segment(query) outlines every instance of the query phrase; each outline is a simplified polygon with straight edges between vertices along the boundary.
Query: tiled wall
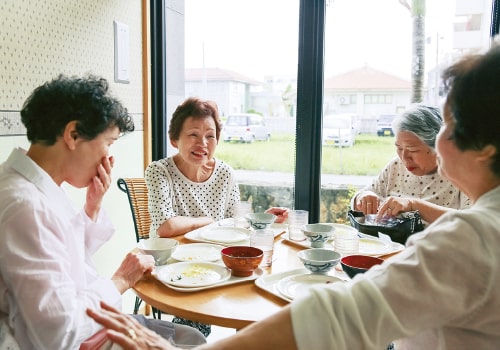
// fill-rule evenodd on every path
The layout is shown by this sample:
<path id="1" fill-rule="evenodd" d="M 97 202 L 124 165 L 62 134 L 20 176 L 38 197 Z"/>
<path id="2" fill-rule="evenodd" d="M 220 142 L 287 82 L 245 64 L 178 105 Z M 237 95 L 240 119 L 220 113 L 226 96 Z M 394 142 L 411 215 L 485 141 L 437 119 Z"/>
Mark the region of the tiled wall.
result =
<path id="1" fill-rule="evenodd" d="M 61 73 L 69 75 L 82 75 L 89 72 L 110 80 L 112 92 L 119 97 L 134 115 L 138 131 L 142 129 L 142 47 L 141 0 L 1 0 L 0 6 L 0 136 L 25 134 L 24 128 L 19 119 L 19 112 L 25 99 L 35 87 Z M 129 84 L 114 83 L 114 38 L 113 23 L 114 19 L 129 26 L 130 32 L 130 64 L 131 68 Z"/>
<path id="2" fill-rule="evenodd" d="M 26 139 L 25 130 L 20 121 L 19 112 L 24 101 L 35 87 L 61 73 L 68 75 L 81 75 L 92 72 L 109 80 L 112 93 L 120 99 L 134 116 L 136 131 L 115 142 L 111 149 L 115 162 L 112 174 L 115 180 L 119 177 L 133 177 L 144 176 L 144 167 L 142 121 L 143 117 L 142 52 L 142 29 L 141 0 L 0 0 L 0 163 L 4 162 L 13 147 L 27 148 L 29 144 Z M 135 246 L 133 223 L 125 194 L 118 190 L 118 186 L 112 186 L 104 198 L 103 206 L 116 227 L 116 232 L 111 241 L 104 245 L 94 256 L 94 260 L 101 274 L 110 276 L 116 269 L 126 253 Z M 128 25 L 130 34 L 130 83 L 114 83 L 114 29 L 113 24 L 115 20 Z M 85 201 L 85 190 L 68 187 L 67 192 L 78 207 Z M 132 302 L 124 301 L 125 310 L 131 308 Z"/>

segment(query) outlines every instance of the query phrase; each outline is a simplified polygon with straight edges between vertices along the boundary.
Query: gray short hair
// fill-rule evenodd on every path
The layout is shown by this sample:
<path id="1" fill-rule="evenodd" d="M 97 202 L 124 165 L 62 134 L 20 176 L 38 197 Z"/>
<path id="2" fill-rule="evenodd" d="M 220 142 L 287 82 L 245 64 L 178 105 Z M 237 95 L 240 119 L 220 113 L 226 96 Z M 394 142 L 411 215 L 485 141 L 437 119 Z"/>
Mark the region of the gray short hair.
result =
<path id="1" fill-rule="evenodd" d="M 411 106 L 400 115 L 393 120 L 392 125 L 393 132 L 396 134 L 402 131 L 406 131 L 414 133 L 418 137 L 426 144 L 430 147 L 434 149 L 436 141 L 436 137 L 442 125 L 442 119 L 440 109 L 436 107 L 419 104 Z"/>

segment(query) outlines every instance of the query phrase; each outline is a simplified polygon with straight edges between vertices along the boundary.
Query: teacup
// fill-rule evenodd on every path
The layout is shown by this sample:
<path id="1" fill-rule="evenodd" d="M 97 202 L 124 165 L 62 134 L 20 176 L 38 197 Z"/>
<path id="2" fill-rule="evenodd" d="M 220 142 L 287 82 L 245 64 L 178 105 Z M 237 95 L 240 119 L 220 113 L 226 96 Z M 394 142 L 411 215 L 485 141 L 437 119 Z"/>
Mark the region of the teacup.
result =
<path id="1" fill-rule="evenodd" d="M 302 230 L 307 239 L 311 242 L 311 247 L 316 248 L 323 248 L 327 240 L 332 236 L 335 229 L 332 225 L 317 223 L 313 224 L 307 224 L 302 227 Z"/>
<path id="2" fill-rule="evenodd" d="M 250 213 L 245 216 L 245 217 L 249 223 L 251 228 L 255 230 L 262 230 L 267 228 L 271 225 L 273 224 L 277 217 L 276 215 L 268 213 Z"/>

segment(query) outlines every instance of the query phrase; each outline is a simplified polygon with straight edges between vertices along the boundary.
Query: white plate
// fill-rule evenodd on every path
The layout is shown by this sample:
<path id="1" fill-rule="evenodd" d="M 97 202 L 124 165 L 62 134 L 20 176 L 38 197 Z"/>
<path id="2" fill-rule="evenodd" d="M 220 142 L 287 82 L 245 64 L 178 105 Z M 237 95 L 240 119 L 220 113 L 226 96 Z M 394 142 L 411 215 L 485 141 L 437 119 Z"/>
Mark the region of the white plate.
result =
<path id="1" fill-rule="evenodd" d="M 212 228 L 219 227 L 215 224 L 211 224 L 211 225 L 194 230 L 189 232 L 184 235 L 185 238 L 190 240 L 190 241 L 203 243 L 218 244 L 223 246 L 238 245 L 249 245 L 249 236 L 247 236 L 244 240 L 237 242 L 232 243 L 214 242 L 201 237 L 201 233 L 209 228 Z M 233 227 L 224 227 L 227 228 L 235 228 Z"/>
<path id="2" fill-rule="evenodd" d="M 248 239 L 250 231 L 248 229 L 233 227 L 229 227 L 222 226 L 218 227 L 210 227 L 200 232 L 200 237 L 203 239 L 214 242 L 229 243 L 233 243 L 242 241 Z"/>
<path id="3" fill-rule="evenodd" d="M 284 278 L 279 281 L 277 287 L 280 293 L 286 297 L 292 300 L 302 296 L 308 294 L 310 288 L 321 285 L 328 285 L 335 282 L 342 282 L 342 280 L 336 277 L 326 275 L 316 274 L 304 274 L 300 275 L 296 275 L 290 276 Z"/>
<path id="4" fill-rule="evenodd" d="M 232 276 L 228 279 L 219 283 L 206 286 L 196 287 L 180 287 L 174 286 L 170 284 L 164 284 L 169 288 L 181 292 L 195 292 L 208 289 L 217 288 L 223 286 L 231 285 L 233 284 L 237 284 L 248 281 L 252 281 L 264 275 L 265 271 L 261 268 L 257 268 L 252 274 L 251 276 L 245 277 L 240 277 Z"/>
<path id="5" fill-rule="evenodd" d="M 215 263 L 207 262 L 180 262 L 168 265 L 167 265 L 157 273 L 157 277 L 162 283 L 179 287 L 199 287 L 206 286 L 222 282 L 230 278 L 231 274 L 229 269 L 224 266 Z"/>
<path id="6" fill-rule="evenodd" d="M 310 271 L 304 268 L 301 268 L 277 273 L 267 274 L 260 277 L 255 280 L 255 285 L 259 288 L 285 301 L 289 302 L 293 299 L 287 297 L 280 293 L 277 287 L 278 283 L 283 279 L 289 276 L 306 274 Z M 349 277 L 344 272 L 333 269 L 327 274 L 330 276 L 335 276 L 341 280 L 348 281 Z"/>
<path id="7" fill-rule="evenodd" d="M 383 255 L 388 254 L 394 251 L 393 246 L 378 239 L 364 238 L 359 238 L 359 254 L 375 256 Z"/>
<path id="8" fill-rule="evenodd" d="M 332 226 L 335 228 L 334 232 L 350 231 L 352 231 L 356 233 L 358 233 L 358 232 L 354 227 L 347 225 L 335 223 L 327 223 L 327 224 Z M 332 238 L 333 240 L 333 235 Z"/>
<path id="9" fill-rule="evenodd" d="M 233 219 L 232 218 L 226 219 L 214 223 L 207 226 L 196 229 L 185 234 L 184 237 L 194 242 L 211 243 L 216 243 L 224 246 L 239 245 L 249 245 L 249 236 L 250 230 L 246 229 L 242 229 L 247 233 L 246 238 L 242 240 L 237 242 L 217 242 L 205 239 L 201 235 L 202 232 L 208 229 L 212 229 L 218 227 L 228 229 L 235 229 L 233 225 Z M 283 224 L 272 224 L 271 229 L 275 237 L 276 237 L 287 231 L 287 225 Z"/>
<path id="10" fill-rule="evenodd" d="M 217 261 L 221 259 L 221 250 L 225 247 L 220 245 L 205 243 L 191 243 L 189 244 L 183 244 L 178 246 L 174 252 L 171 257 L 175 259 L 175 260 L 187 262 L 194 261 L 204 261 L 213 262 Z"/>

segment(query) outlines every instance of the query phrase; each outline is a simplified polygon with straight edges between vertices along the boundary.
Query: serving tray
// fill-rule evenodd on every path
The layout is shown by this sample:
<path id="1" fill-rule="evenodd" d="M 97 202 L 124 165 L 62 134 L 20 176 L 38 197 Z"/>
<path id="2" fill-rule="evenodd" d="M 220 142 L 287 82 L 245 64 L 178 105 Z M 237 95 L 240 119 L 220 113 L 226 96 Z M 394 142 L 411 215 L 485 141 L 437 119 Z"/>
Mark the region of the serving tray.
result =
<path id="1" fill-rule="evenodd" d="M 165 283 L 158 279 L 157 270 L 165 267 L 167 265 L 156 267 L 152 274 L 156 278 L 166 286 L 171 289 L 181 292 L 195 292 L 229 285 L 246 282 L 247 281 L 252 281 L 263 276 L 265 272 L 263 269 L 259 268 L 256 269 L 251 276 L 245 277 L 236 277 L 231 275 L 229 279 L 219 282 L 221 283 L 212 284 L 207 286 L 193 287 L 180 287 Z"/>
<path id="2" fill-rule="evenodd" d="M 255 285 L 261 289 L 282 299 L 290 303 L 292 300 L 281 293 L 278 288 L 278 284 L 281 280 L 290 276 L 307 274 L 311 272 L 304 268 L 299 268 L 301 269 L 296 269 L 274 274 L 263 275 L 255 280 Z M 348 281 L 349 277 L 342 271 L 338 271 L 333 269 L 327 276 L 332 276 L 344 281 Z"/>

